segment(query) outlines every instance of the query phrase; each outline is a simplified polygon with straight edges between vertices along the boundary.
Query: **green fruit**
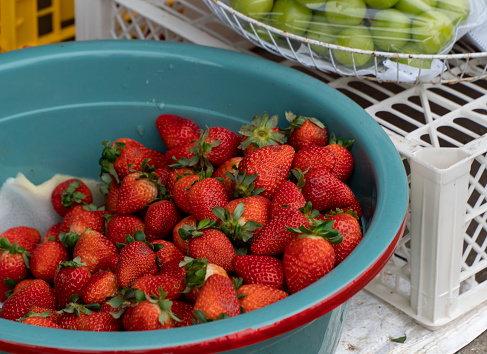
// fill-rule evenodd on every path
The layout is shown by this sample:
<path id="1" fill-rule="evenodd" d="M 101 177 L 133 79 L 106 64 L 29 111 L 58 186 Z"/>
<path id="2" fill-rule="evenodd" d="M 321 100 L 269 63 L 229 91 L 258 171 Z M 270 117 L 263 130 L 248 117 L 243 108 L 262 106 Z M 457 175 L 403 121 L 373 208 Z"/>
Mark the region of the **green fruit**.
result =
<path id="1" fill-rule="evenodd" d="M 298 35 L 302 35 L 306 33 L 307 29 L 312 18 L 312 10 L 302 5 L 296 0 L 276 0 L 272 9 L 270 16 L 270 24 L 275 28 Z"/>
<path id="2" fill-rule="evenodd" d="M 464 23 L 470 13 L 470 5 L 469 0 L 437 0 L 437 8 L 446 13 L 450 17 L 452 21 L 455 25 Z"/>
<path id="3" fill-rule="evenodd" d="M 398 59 L 399 63 L 407 65 L 418 68 L 421 66 L 422 69 L 430 69 L 431 67 L 432 59 L 422 59 L 421 63 L 421 59 L 415 58 L 400 58 L 402 59 Z M 423 54 L 420 48 L 415 44 L 410 42 L 405 46 L 404 46 L 400 52 L 400 53 L 411 54 Z"/>
<path id="4" fill-rule="evenodd" d="M 352 27 L 340 31 L 337 35 L 336 41 L 338 45 L 358 49 L 370 51 L 374 51 L 374 44 L 369 30 L 366 26 L 361 25 Z M 333 50 L 333 57 L 339 62 L 347 66 L 352 67 L 354 62 L 356 67 L 363 66 L 373 59 L 371 55 L 354 53 L 338 50 Z M 351 60 L 353 55 L 353 61 Z"/>
<path id="5" fill-rule="evenodd" d="M 434 6 L 435 8 L 437 0 L 400 0 L 396 3 L 395 8 L 399 11 L 413 15 L 418 15 L 426 11 L 431 10 Z"/>
<path id="6" fill-rule="evenodd" d="M 324 4 L 328 1 L 326 0 L 298 0 L 298 2 L 302 4 L 302 5 L 314 10 L 319 9 L 324 6 Z"/>
<path id="7" fill-rule="evenodd" d="M 363 20 L 366 14 L 367 7 L 363 0 L 329 0 L 326 4 L 324 9 L 328 22 L 333 24 L 347 26 L 355 26 L 360 24 Z"/>
<path id="8" fill-rule="evenodd" d="M 439 10 L 430 10 L 416 17 L 412 24 L 412 38 L 424 54 L 437 54 L 448 45 L 453 38 L 454 32 L 454 25 L 448 16 Z"/>
<path id="9" fill-rule="evenodd" d="M 331 24 L 326 21 L 326 18 L 318 13 L 315 13 L 311 22 L 310 23 L 306 36 L 311 39 L 326 43 L 336 44 L 336 37 L 339 31 L 340 30 L 338 26 Z M 317 54 L 323 56 L 328 56 L 329 52 L 328 48 L 316 45 L 310 45 L 311 49 Z"/>
<path id="10" fill-rule="evenodd" d="M 266 16 L 266 14 L 270 12 L 273 6 L 275 0 L 230 0 L 230 6 L 237 11 L 249 17 L 256 19 L 260 19 Z"/>
<path id="11" fill-rule="evenodd" d="M 389 8 L 394 6 L 398 1 L 399 0 L 365 0 L 366 5 L 376 8 Z"/>
<path id="12" fill-rule="evenodd" d="M 411 39 L 411 20 L 409 16 L 393 8 L 389 8 L 387 9 L 379 10 L 375 15 L 374 19 L 370 28 L 371 34 L 375 44 L 378 49 L 390 52 L 397 52 Z"/>

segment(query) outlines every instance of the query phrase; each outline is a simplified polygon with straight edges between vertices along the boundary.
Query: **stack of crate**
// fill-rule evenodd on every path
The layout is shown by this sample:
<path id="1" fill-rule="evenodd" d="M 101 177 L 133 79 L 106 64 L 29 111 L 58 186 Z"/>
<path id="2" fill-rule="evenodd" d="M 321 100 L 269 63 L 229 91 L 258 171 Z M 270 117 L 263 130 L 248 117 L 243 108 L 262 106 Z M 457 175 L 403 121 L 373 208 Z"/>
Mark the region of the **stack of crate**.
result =
<path id="1" fill-rule="evenodd" d="M 34 46 L 60 42 L 75 39 L 75 21 L 74 0 L 9 0 L 7 1 L 0 1 L 0 52 L 4 52 L 29 46 Z"/>

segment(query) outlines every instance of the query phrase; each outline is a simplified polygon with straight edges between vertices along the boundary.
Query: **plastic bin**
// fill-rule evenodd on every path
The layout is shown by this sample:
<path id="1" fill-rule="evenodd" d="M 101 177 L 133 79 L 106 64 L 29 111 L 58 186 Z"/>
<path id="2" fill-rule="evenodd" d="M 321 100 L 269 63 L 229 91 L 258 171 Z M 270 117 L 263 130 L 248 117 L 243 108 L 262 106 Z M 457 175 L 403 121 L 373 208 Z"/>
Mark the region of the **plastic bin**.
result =
<path id="1" fill-rule="evenodd" d="M 33 46 L 60 42 L 75 39 L 75 27 L 74 0 L 10 0 L 0 2 L 0 52 L 8 51 L 21 48 L 25 46 Z"/>
<path id="2" fill-rule="evenodd" d="M 464 65 L 460 61 L 452 70 L 462 81 L 452 85 L 435 85 L 427 84 L 418 86 L 390 83 L 379 83 L 352 77 L 343 77 L 314 70 L 255 49 L 252 44 L 225 27 L 201 4 L 186 0 L 176 0 L 172 6 L 153 0 L 77 0 L 78 15 L 86 22 L 78 29 L 79 39 L 122 38 L 144 38 L 137 29 L 138 23 L 151 25 L 157 31 L 169 31 L 173 37 L 167 36 L 167 40 L 184 41 L 232 49 L 265 57 L 313 76 L 342 92 L 363 107 L 386 131 L 401 155 L 410 181 L 411 199 L 407 230 L 395 255 L 378 276 L 365 289 L 401 310 L 422 325 L 433 330 L 445 325 L 467 313 L 487 300 L 487 202 L 485 198 L 487 186 L 487 114 L 487 83 L 484 79 L 471 82 L 463 72 Z M 477 51 L 466 39 L 455 45 L 455 51 L 461 53 Z M 483 69 L 486 64 L 486 58 L 469 58 L 469 65 Z M 120 11 L 139 14 L 137 22 L 129 21 L 117 15 Z M 104 21 L 99 21 L 88 15 L 95 8 Z"/>
<path id="3" fill-rule="evenodd" d="M 40 352 L 142 352 L 213 353 L 221 351 L 278 353 L 333 352 L 338 342 L 344 311 L 343 305 L 378 273 L 392 255 L 404 230 L 408 201 L 407 181 L 400 158 L 389 138 L 375 121 L 350 99 L 311 77 L 274 63 L 239 53 L 183 43 L 144 41 L 92 41 L 48 45 L 5 53 L 0 58 L 0 94 L 6 102 L 0 114 L 0 138 L 2 145 L 0 164 L 0 183 L 20 172 L 37 185 L 58 173 L 84 177 L 97 178 L 99 171 L 98 161 L 102 140 L 113 141 L 121 136 L 138 140 L 149 148 L 165 149 L 154 125 L 156 117 L 164 112 L 188 117 L 201 125 L 221 125 L 236 131 L 255 115 L 265 111 L 283 115 L 288 110 L 308 116 L 320 117 L 332 132 L 355 140 L 352 151 L 357 162 L 349 184 L 364 208 L 362 222 L 365 234 L 361 242 L 349 257 L 324 277 L 305 289 L 267 307 L 231 318 L 202 325 L 158 331 L 106 333 L 55 330 L 27 325 L 13 321 L 0 320 L 0 349 L 13 352 L 36 350 Z M 62 134 L 72 128 L 76 130 L 81 144 L 74 143 L 72 134 Z"/>

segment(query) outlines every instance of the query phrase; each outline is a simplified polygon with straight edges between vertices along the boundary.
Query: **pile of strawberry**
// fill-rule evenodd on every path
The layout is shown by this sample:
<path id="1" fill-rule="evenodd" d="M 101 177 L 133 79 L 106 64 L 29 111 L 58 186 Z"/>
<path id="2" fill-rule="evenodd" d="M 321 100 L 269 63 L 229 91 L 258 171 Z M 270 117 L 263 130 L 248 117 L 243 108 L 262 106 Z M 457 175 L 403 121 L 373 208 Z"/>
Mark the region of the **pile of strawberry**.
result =
<path id="1" fill-rule="evenodd" d="M 237 133 L 223 127 L 210 127 L 204 130 L 192 120 L 169 114 L 158 116 L 156 126 L 167 149 L 166 153 L 150 149 L 131 139 L 121 138 L 112 143 L 104 142 L 100 160 L 102 184 L 99 189 L 106 195 L 106 205 L 93 205 L 92 191 L 79 179 L 72 178 L 58 185 L 52 192 L 52 207 L 63 219 L 42 235 L 34 228 L 23 226 L 14 227 L 0 235 L 0 302 L 4 302 L 0 318 L 41 326 L 88 331 L 121 331 L 150 330 L 187 326 L 234 316 L 261 308 L 299 291 L 321 278 L 347 257 L 363 238 L 359 220 L 363 209 L 346 183 L 353 170 L 354 160 L 348 148 L 353 142 L 328 136 L 327 128 L 317 119 L 287 113 L 287 128 L 278 129 L 278 116 L 256 116 Z"/>

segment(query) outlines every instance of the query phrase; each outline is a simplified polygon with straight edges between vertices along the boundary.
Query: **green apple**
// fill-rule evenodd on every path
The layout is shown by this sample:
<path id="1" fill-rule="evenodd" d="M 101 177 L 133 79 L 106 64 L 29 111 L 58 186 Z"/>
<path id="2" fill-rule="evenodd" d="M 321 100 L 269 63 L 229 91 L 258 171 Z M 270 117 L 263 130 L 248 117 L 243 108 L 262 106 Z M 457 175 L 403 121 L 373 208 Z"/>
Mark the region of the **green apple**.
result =
<path id="1" fill-rule="evenodd" d="M 340 27 L 329 23 L 326 21 L 326 17 L 322 15 L 318 12 L 316 12 L 313 17 L 308 28 L 306 36 L 311 39 L 326 43 L 336 44 L 336 37 L 339 31 L 340 31 Z M 317 54 L 323 56 L 328 56 L 329 52 L 328 48 L 317 45 L 310 45 L 311 49 Z"/>
<path id="2" fill-rule="evenodd" d="M 260 19 L 266 16 L 271 10 L 273 6 L 275 0 L 230 0 L 230 6 L 237 11 L 249 17 L 256 19 Z"/>
<path id="3" fill-rule="evenodd" d="M 452 20 L 455 25 L 464 23 L 470 13 L 470 5 L 469 0 L 437 0 L 437 8 L 445 12 Z"/>
<path id="4" fill-rule="evenodd" d="M 355 26 L 360 24 L 363 20 L 366 14 L 367 7 L 364 0 L 330 0 L 325 4 L 324 11 L 328 21 L 333 24 L 347 26 Z"/>
<path id="5" fill-rule="evenodd" d="M 426 11 L 427 11 L 436 6 L 437 0 L 400 0 L 396 3 L 395 8 L 402 12 L 414 15 L 418 15 Z"/>
<path id="6" fill-rule="evenodd" d="M 270 16 L 270 24 L 278 29 L 298 35 L 302 35 L 306 33 L 307 29 L 312 18 L 313 13 L 312 10 L 302 5 L 296 0 L 276 0 L 272 9 Z"/>
<path id="7" fill-rule="evenodd" d="M 341 31 L 337 34 L 336 43 L 341 46 L 370 51 L 374 51 L 374 44 L 369 30 L 366 26 L 360 25 L 358 26 L 350 27 Z M 347 66 L 352 67 L 354 62 L 356 67 L 360 67 L 365 65 L 373 59 L 371 55 L 347 52 L 342 50 L 332 50 L 334 58 L 339 62 Z M 353 57 L 353 63 L 352 60 L 352 55 Z"/>
<path id="8" fill-rule="evenodd" d="M 365 0 L 366 5 L 376 8 L 389 8 L 394 6 L 398 1 L 399 0 Z"/>
<path id="9" fill-rule="evenodd" d="M 448 45 L 453 38 L 454 32 L 454 25 L 450 18 L 444 13 L 438 10 L 430 10 L 418 16 L 413 20 L 412 27 L 412 38 L 417 44 L 424 54 L 439 54 L 443 48 Z"/>
<path id="10" fill-rule="evenodd" d="M 421 59 L 415 58 L 402 58 L 398 60 L 398 62 L 403 64 L 418 68 L 421 66 L 422 69 L 430 69 L 431 67 L 432 59 L 422 59 L 421 63 Z M 399 53 L 412 54 L 423 54 L 420 48 L 414 43 L 410 42 L 404 46 Z"/>
<path id="11" fill-rule="evenodd" d="M 371 34 L 375 44 L 378 49 L 390 52 L 398 52 L 403 46 L 407 44 L 411 37 L 411 18 L 407 15 L 394 8 L 381 9 L 375 14 L 374 19 L 370 27 Z"/>
<path id="12" fill-rule="evenodd" d="M 328 0 L 298 0 L 302 5 L 314 10 L 315 10 L 319 9 L 324 6 L 327 1 Z"/>

